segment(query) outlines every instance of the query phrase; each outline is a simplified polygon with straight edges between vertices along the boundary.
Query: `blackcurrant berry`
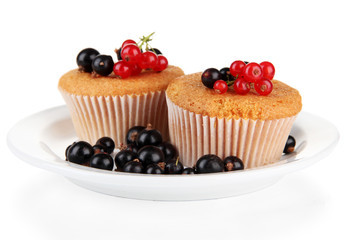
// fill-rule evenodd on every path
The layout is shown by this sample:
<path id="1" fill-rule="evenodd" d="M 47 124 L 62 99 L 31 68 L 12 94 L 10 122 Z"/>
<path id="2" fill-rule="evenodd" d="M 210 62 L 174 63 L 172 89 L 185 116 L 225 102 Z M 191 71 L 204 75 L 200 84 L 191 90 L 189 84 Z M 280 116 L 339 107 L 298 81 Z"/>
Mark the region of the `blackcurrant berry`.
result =
<path id="1" fill-rule="evenodd" d="M 224 164 L 224 167 L 225 171 L 229 171 L 242 170 L 244 169 L 244 165 L 241 159 L 235 156 L 228 156 L 223 160 Z"/>
<path id="2" fill-rule="evenodd" d="M 102 153 L 107 153 L 106 147 L 99 144 L 97 144 L 93 146 L 94 152 L 95 154 Z"/>
<path id="3" fill-rule="evenodd" d="M 96 143 L 96 145 L 100 145 L 104 147 L 107 153 L 110 154 L 114 151 L 115 147 L 115 143 L 114 143 L 113 139 L 112 139 L 109 137 L 103 137 L 99 139 L 98 139 Z"/>
<path id="4" fill-rule="evenodd" d="M 121 54 L 121 50 L 123 49 L 120 48 L 115 51 L 116 52 L 118 61 L 121 61 L 122 59 Z"/>
<path id="5" fill-rule="evenodd" d="M 112 157 L 108 154 L 103 153 L 100 153 L 93 155 L 90 160 L 90 167 L 107 170 L 112 170 L 114 165 Z"/>
<path id="6" fill-rule="evenodd" d="M 123 167 L 126 163 L 135 160 L 133 159 L 138 159 L 138 154 L 133 152 L 134 151 L 128 150 L 121 150 L 116 154 L 114 159 L 115 161 L 115 165 L 119 168 L 123 168 Z"/>
<path id="7" fill-rule="evenodd" d="M 168 174 L 182 174 L 184 168 L 182 163 L 177 159 L 178 160 L 174 159 L 166 163 L 165 168 L 165 173 Z"/>
<path id="8" fill-rule="evenodd" d="M 167 162 L 173 159 L 177 159 L 178 155 L 178 152 L 176 148 L 171 143 L 167 142 L 163 142 L 159 144 L 158 147 L 164 154 L 165 160 L 165 162 Z"/>
<path id="9" fill-rule="evenodd" d="M 127 144 L 126 149 L 127 150 L 129 150 L 137 154 L 138 154 L 138 151 L 139 149 L 136 143 L 129 143 L 131 144 Z"/>
<path id="10" fill-rule="evenodd" d="M 137 138 L 139 133 L 145 129 L 147 127 L 141 126 L 135 126 L 131 128 L 130 128 L 127 133 L 126 136 L 126 143 L 128 144 L 132 143 L 136 143 Z"/>
<path id="11" fill-rule="evenodd" d="M 142 163 L 141 163 L 137 161 L 129 161 L 131 162 L 127 162 L 122 169 L 123 172 L 138 173 L 142 173 L 143 171 L 143 167 Z"/>
<path id="12" fill-rule="evenodd" d="M 77 142 L 75 142 L 73 143 L 66 148 L 65 153 L 66 160 L 67 160 L 67 156 L 69 148 L 74 144 Z"/>
<path id="13" fill-rule="evenodd" d="M 85 48 L 87 49 L 83 49 L 77 56 L 76 61 L 80 71 L 87 72 L 92 72 L 92 63 L 94 59 L 99 53 L 98 51 L 92 48 Z"/>
<path id="14" fill-rule="evenodd" d="M 146 128 L 139 133 L 137 137 L 137 144 L 140 148 L 147 145 L 151 145 L 155 146 L 159 145 L 162 141 L 162 137 L 160 132 L 157 130 L 152 128 L 151 124 L 148 124 L 147 128 Z"/>
<path id="15" fill-rule="evenodd" d="M 81 164 L 87 163 L 94 153 L 93 147 L 88 143 L 84 141 L 79 141 L 74 144 L 68 149 L 67 156 L 67 160 L 74 163 Z"/>
<path id="16" fill-rule="evenodd" d="M 114 62 L 111 56 L 107 55 L 97 55 L 92 62 L 92 67 L 94 71 L 95 72 L 100 75 L 103 76 L 107 76 L 111 73 L 112 73 L 114 65 Z"/>
<path id="17" fill-rule="evenodd" d="M 155 52 L 154 53 L 158 55 L 162 55 L 162 53 L 159 49 L 155 48 L 151 48 L 147 51 Z"/>
<path id="18" fill-rule="evenodd" d="M 197 173 L 201 174 L 202 173 L 208 173 L 223 172 L 224 170 L 224 164 L 222 160 L 217 156 L 212 154 L 208 154 L 199 158 L 196 164 L 196 169 Z"/>
<path id="19" fill-rule="evenodd" d="M 217 80 L 221 80 L 222 78 L 221 74 L 217 69 L 213 68 L 207 68 L 203 73 L 201 77 L 202 83 L 207 87 L 213 89 L 214 84 Z"/>
<path id="20" fill-rule="evenodd" d="M 163 174 L 164 172 L 164 170 L 157 164 L 154 163 L 152 164 L 147 165 L 146 169 L 145 167 L 145 173 L 150 174 Z"/>
<path id="21" fill-rule="evenodd" d="M 283 151 L 286 154 L 293 152 L 295 149 L 296 141 L 294 137 L 290 135 L 289 135 L 285 145 L 285 147 Z"/>
<path id="22" fill-rule="evenodd" d="M 182 174 L 195 174 L 195 169 L 193 168 L 185 168 L 182 172 Z"/>
<path id="23" fill-rule="evenodd" d="M 232 85 L 234 80 L 236 79 L 230 74 L 230 68 L 226 67 L 221 69 L 220 68 L 220 73 L 222 77 L 222 81 L 223 79 L 226 83 L 227 82 L 228 85 Z"/>
<path id="24" fill-rule="evenodd" d="M 138 159 L 146 166 L 150 164 L 155 163 L 156 164 L 160 162 L 164 162 L 164 155 L 162 151 L 158 148 L 154 146 L 149 145 L 141 148 L 138 152 Z"/>

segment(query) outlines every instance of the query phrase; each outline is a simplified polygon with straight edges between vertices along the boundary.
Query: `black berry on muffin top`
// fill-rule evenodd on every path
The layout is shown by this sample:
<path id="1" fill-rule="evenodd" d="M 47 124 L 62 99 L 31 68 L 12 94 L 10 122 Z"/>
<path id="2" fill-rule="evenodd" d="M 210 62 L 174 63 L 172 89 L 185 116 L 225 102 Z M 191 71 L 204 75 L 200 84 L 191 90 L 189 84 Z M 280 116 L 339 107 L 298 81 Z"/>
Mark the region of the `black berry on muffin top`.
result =
<path id="1" fill-rule="evenodd" d="M 93 71 L 92 66 L 92 62 L 97 55 L 99 55 L 99 52 L 96 50 L 92 48 L 86 48 L 79 52 L 79 53 L 77 56 L 77 57 L 76 61 L 80 71 L 87 72 L 91 72 Z"/>
<path id="2" fill-rule="evenodd" d="M 92 62 L 92 68 L 94 72 L 102 76 L 107 76 L 111 73 L 113 72 L 114 62 L 111 56 L 107 55 L 99 55 L 95 57 Z"/>

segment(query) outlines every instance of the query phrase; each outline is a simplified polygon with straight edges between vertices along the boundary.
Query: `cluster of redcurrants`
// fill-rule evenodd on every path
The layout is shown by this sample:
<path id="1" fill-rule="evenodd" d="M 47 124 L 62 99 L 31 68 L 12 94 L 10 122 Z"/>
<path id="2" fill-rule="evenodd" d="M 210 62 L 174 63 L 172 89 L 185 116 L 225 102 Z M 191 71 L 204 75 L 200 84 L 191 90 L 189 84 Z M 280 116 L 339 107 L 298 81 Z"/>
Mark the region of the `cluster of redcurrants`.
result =
<path id="1" fill-rule="evenodd" d="M 157 49 L 148 47 L 148 43 L 151 39 L 148 37 L 142 37 L 140 46 L 133 40 L 128 40 L 124 41 L 121 47 L 115 50 L 118 60 L 115 64 L 113 58 L 109 55 L 100 54 L 97 50 L 90 48 L 83 49 L 77 56 L 76 62 L 81 72 L 91 72 L 103 76 L 107 76 L 113 72 L 117 76 L 123 79 L 133 76 L 139 75 L 144 70 L 152 70 L 156 72 L 160 72 L 167 68 L 168 64 L 167 58 Z M 146 50 L 144 53 L 141 47 L 146 43 Z"/>
<path id="2" fill-rule="evenodd" d="M 243 95 L 247 94 L 250 90 L 252 85 L 258 94 L 265 96 L 270 94 L 273 88 L 273 85 L 271 81 L 273 78 L 275 73 L 275 69 L 272 63 L 266 61 L 259 64 L 254 62 L 250 63 L 238 60 L 233 62 L 229 68 L 222 68 L 220 71 L 214 68 L 206 69 L 203 73 L 201 78 L 204 85 L 209 88 L 213 88 L 217 92 L 221 94 L 227 92 L 229 86 L 232 85 L 236 93 Z"/>
<path id="3" fill-rule="evenodd" d="M 185 168 L 179 159 L 178 152 L 176 148 L 168 142 L 163 142 L 161 133 L 157 130 L 152 128 L 149 123 L 147 127 L 141 126 L 136 126 L 129 129 L 126 136 L 126 145 L 120 146 L 120 150 L 115 155 L 115 143 L 110 137 L 103 137 L 98 140 L 94 146 L 84 141 L 78 141 L 67 147 L 65 153 L 67 161 L 100 169 L 134 173 L 159 174 L 192 174 L 209 173 L 240 170 L 244 169 L 243 163 L 239 158 L 232 156 L 227 157 L 223 160 L 217 156 L 212 154 L 205 155 L 199 158 L 195 166 Z"/>
<path id="4" fill-rule="evenodd" d="M 122 78 L 126 78 L 132 75 L 137 75 L 143 70 L 152 70 L 156 72 L 160 72 L 167 68 L 168 64 L 168 61 L 166 57 L 162 55 L 161 51 L 155 48 L 149 48 L 147 47 L 145 52 L 140 48 L 134 40 L 127 40 L 123 42 L 123 43 L 120 49 L 116 50 L 118 57 L 119 61 L 115 63 L 113 71 L 114 71 L 115 75 L 119 76 Z"/>

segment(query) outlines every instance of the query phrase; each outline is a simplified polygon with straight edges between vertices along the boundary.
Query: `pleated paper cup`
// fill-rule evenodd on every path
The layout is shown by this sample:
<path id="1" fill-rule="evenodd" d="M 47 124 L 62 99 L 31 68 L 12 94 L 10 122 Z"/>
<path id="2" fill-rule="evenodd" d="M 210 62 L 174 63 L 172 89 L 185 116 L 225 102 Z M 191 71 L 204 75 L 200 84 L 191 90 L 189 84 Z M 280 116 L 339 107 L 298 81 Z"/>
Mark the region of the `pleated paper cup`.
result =
<path id="1" fill-rule="evenodd" d="M 222 158 L 233 155 L 239 157 L 244 163 L 245 168 L 253 168 L 277 162 L 281 157 L 287 139 L 296 116 L 272 120 L 229 119 L 205 116 L 184 109 L 176 105 L 167 97 L 167 103 L 169 115 L 169 131 L 171 143 L 175 145 L 178 149 L 181 160 L 185 166 L 192 167 L 200 157 L 206 154 L 214 154 Z"/>
<path id="2" fill-rule="evenodd" d="M 61 89 L 59 89 L 69 109 L 74 127 L 78 137 L 81 140 L 87 141 L 93 144 L 100 138 L 106 136 L 111 137 L 115 142 L 116 146 L 125 142 L 126 134 L 129 129 L 134 126 L 146 126 L 149 122 L 156 129 L 162 133 L 163 139 L 168 139 L 168 116 L 165 95 L 165 91 L 150 92 L 142 95 L 105 96 L 83 96 L 71 94 Z"/>

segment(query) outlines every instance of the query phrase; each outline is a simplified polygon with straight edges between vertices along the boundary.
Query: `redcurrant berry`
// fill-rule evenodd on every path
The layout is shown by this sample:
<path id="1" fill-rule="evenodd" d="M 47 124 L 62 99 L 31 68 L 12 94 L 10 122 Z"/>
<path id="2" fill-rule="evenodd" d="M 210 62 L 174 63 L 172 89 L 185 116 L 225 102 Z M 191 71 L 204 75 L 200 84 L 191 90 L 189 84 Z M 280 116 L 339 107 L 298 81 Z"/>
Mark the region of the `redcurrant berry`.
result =
<path id="1" fill-rule="evenodd" d="M 272 80 L 275 74 L 275 69 L 272 63 L 265 61 L 261 63 L 260 64 L 260 65 L 262 69 L 263 74 L 263 78 L 265 78 L 269 80 Z"/>
<path id="2" fill-rule="evenodd" d="M 129 40 L 125 40 L 122 45 L 121 48 L 125 47 L 126 45 L 133 44 L 137 44 L 134 40 L 128 39 Z"/>
<path id="3" fill-rule="evenodd" d="M 240 76 L 243 70 L 246 65 L 243 61 L 238 60 L 236 61 L 235 61 L 231 64 L 230 69 L 230 74 L 235 77 Z"/>
<path id="4" fill-rule="evenodd" d="M 157 55 L 153 52 L 149 51 L 142 53 L 142 59 L 139 63 L 139 66 L 143 69 L 152 69 L 157 66 L 158 59 Z"/>
<path id="5" fill-rule="evenodd" d="M 267 79 L 263 79 L 254 83 L 254 87 L 258 94 L 265 96 L 270 94 L 273 88 L 273 85 L 271 81 Z"/>
<path id="6" fill-rule="evenodd" d="M 226 93 L 228 89 L 228 87 L 227 83 L 223 80 L 217 80 L 214 84 L 213 89 L 214 87 L 214 89 L 217 93 L 222 94 Z"/>
<path id="7" fill-rule="evenodd" d="M 135 76 L 140 74 L 142 72 L 142 68 L 137 64 L 129 64 L 129 65 L 131 69 L 131 76 Z"/>
<path id="8" fill-rule="evenodd" d="M 252 82 L 252 83 L 262 79 L 263 75 L 262 69 L 260 65 L 256 63 L 252 62 L 248 64 L 243 68 L 242 74 L 244 77 L 245 81 Z"/>
<path id="9" fill-rule="evenodd" d="M 124 79 L 124 78 L 128 78 L 131 74 L 131 69 L 130 65 L 123 61 L 120 61 L 116 63 L 115 62 L 113 70 L 115 74 L 115 75 L 119 76 Z"/>
<path id="10" fill-rule="evenodd" d="M 142 59 L 142 55 L 141 51 L 137 45 L 133 44 L 129 44 L 122 48 L 121 52 L 121 56 L 123 60 L 129 63 L 138 63 Z"/>
<path id="11" fill-rule="evenodd" d="M 250 83 L 246 81 L 241 77 L 240 77 L 236 79 L 234 83 L 233 87 L 236 92 L 237 93 L 243 95 L 247 94 L 250 90 Z"/>
<path id="12" fill-rule="evenodd" d="M 158 57 L 157 65 L 153 68 L 154 71 L 158 71 L 158 72 L 162 71 L 166 69 L 168 65 L 168 61 L 166 57 L 162 55 L 158 55 L 157 57 Z"/>

